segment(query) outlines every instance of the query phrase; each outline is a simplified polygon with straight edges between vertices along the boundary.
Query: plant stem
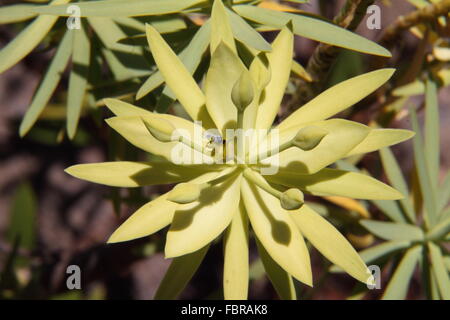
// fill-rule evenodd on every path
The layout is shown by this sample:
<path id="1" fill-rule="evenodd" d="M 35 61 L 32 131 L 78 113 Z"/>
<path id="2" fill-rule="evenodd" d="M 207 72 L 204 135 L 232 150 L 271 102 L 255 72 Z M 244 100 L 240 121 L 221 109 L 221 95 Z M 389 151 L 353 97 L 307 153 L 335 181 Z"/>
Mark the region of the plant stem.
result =
<path id="1" fill-rule="evenodd" d="M 277 190 L 272 187 L 256 172 L 251 169 L 247 168 L 243 172 L 244 177 L 251 181 L 257 186 L 268 193 L 277 198 L 280 198 L 282 194 L 283 193 L 278 190 Z"/>
<path id="2" fill-rule="evenodd" d="M 397 20 L 386 29 L 381 39 L 381 44 L 387 46 L 392 46 L 395 44 L 398 37 L 402 32 L 418 24 L 435 21 L 439 16 L 446 16 L 450 11 L 450 0 L 444 0 L 440 2 L 432 4 L 410 13 L 404 16 L 400 16 Z"/>

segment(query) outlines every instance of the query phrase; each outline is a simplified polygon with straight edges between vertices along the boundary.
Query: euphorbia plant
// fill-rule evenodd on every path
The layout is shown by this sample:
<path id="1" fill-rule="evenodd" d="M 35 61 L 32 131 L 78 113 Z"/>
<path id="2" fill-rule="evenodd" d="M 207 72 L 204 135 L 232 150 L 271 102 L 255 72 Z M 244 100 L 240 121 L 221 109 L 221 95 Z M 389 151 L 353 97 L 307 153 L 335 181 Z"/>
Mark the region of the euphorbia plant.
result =
<path id="1" fill-rule="evenodd" d="M 296 111 L 276 126 L 272 127 L 281 103 L 292 65 L 293 38 L 292 27 L 289 23 L 275 38 L 270 53 L 256 52 L 249 66 L 245 65 L 238 54 L 230 24 L 222 22 L 211 35 L 210 47 L 211 59 L 202 90 L 176 55 L 156 30 L 147 24 L 146 32 L 152 55 L 166 83 L 194 122 L 168 114 L 156 114 L 118 100 L 108 99 L 104 102 L 116 116 L 107 120 L 109 125 L 135 146 L 160 157 L 158 161 L 140 162 L 123 161 L 77 165 L 67 169 L 68 173 L 79 178 L 112 186 L 131 187 L 159 184 L 178 183 L 172 190 L 145 204 L 114 232 L 108 242 L 115 243 L 147 236 L 169 225 L 164 254 L 173 261 L 154 298 L 176 298 L 201 262 L 211 242 L 223 234 L 224 246 L 224 298 L 229 299 L 246 299 L 248 291 L 249 258 L 248 254 L 249 226 L 253 229 L 265 270 L 282 299 L 296 298 L 292 277 L 308 285 L 313 285 L 309 254 L 303 237 L 307 238 L 323 255 L 359 281 L 366 282 L 370 275 L 362 259 L 336 228 L 304 202 L 304 193 L 320 196 L 333 195 L 364 199 L 401 199 L 403 194 L 367 175 L 329 168 L 336 161 L 351 155 L 369 152 L 411 138 L 412 132 L 406 130 L 374 129 L 352 121 L 329 118 L 359 101 L 387 81 L 393 73 L 393 69 L 382 69 L 347 80 L 327 90 Z M 238 140 L 229 148 L 227 130 L 246 132 L 253 129 L 267 133 L 258 139 Z M 180 153 L 202 159 L 202 164 L 179 158 Z"/>

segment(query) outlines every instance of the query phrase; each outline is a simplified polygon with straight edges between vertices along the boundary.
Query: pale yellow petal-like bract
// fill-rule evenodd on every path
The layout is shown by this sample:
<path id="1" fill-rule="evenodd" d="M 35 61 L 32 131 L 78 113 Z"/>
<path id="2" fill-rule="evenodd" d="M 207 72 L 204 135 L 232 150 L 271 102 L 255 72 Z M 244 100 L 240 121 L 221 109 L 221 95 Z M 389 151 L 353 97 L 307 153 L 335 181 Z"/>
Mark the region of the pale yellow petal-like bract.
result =
<path id="1" fill-rule="evenodd" d="M 267 179 L 275 183 L 291 187 L 295 187 L 308 192 L 314 195 L 321 196 L 339 196 L 357 199 L 388 200 L 398 200 L 404 197 L 399 191 L 370 176 L 360 173 L 340 170 L 328 168 L 324 168 L 316 173 L 309 175 L 303 175 L 287 170 L 280 169 L 277 174 L 265 176 Z"/>
<path id="2" fill-rule="evenodd" d="M 312 286 L 312 277 L 309 253 L 305 243 L 301 234 L 290 217 L 292 213 L 282 208 L 278 199 L 253 185 L 243 178 L 241 187 L 243 200 L 253 229 L 257 237 L 271 257 L 285 270 L 294 277 L 307 285 Z"/>
<path id="3" fill-rule="evenodd" d="M 148 42 L 154 59 L 167 84 L 193 120 L 202 120 L 204 127 L 209 128 L 213 127 L 212 121 L 207 113 L 205 105 L 206 100 L 203 93 L 189 72 L 184 65 L 157 31 L 150 25 L 146 23 L 146 33 Z"/>
<path id="4" fill-rule="evenodd" d="M 207 163 L 213 163 L 213 159 L 197 151 L 192 149 L 188 146 L 178 142 L 162 142 L 155 138 L 148 130 L 143 120 L 155 118 L 161 118 L 171 123 L 177 130 L 180 135 L 186 136 L 197 141 L 201 141 L 202 137 L 204 136 L 205 132 L 201 126 L 190 121 L 168 114 L 157 114 L 149 113 L 148 115 L 127 117 L 113 117 L 105 120 L 108 124 L 111 127 L 132 144 L 143 150 L 163 157 L 172 162 L 179 164 L 205 163 L 205 161 L 211 161 Z M 198 162 L 195 161 L 199 158 Z"/>
<path id="5" fill-rule="evenodd" d="M 222 233 L 230 223 L 239 206 L 240 192 L 240 183 L 241 177 L 232 176 L 228 179 L 218 184 L 203 190 L 198 201 L 179 206 L 173 220 L 167 235 L 165 250 L 165 257 L 175 257 L 194 252 L 209 243 Z"/>
<path id="6" fill-rule="evenodd" d="M 269 61 L 269 66 L 272 71 L 270 81 L 264 91 L 263 97 L 259 106 L 255 126 L 256 129 L 269 129 L 271 126 L 280 108 L 282 99 L 288 83 L 292 65 L 293 44 L 294 40 L 293 34 L 289 27 L 285 27 L 281 31 L 272 44 L 272 51 L 266 54 Z"/>
<path id="7" fill-rule="evenodd" d="M 368 135 L 364 140 L 348 153 L 348 157 L 349 156 L 366 153 L 378 150 L 382 148 L 400 143 L 413 137 L 415 133 L 413 131 L 401 129 L 372 129 Z"/>
<path id="8" fill-rule="evenodd" d="M 323 129 L 329 132 L 313 150 L 305 151 L 296 147 L 292 147 L 266 159 L 260 161 L 261 166 L 277 166 L 282 170 L 290 171 L 299 174 L 312 174 L 318 171 L 344 157 L 369 134 L 370 128 L 356 122 L 340 119 L 331 119 L 310 124 Z M 295 136 L 299 128 L 293 127 L 288 130 L 292 135 L 292 139 Z"/>
<path id="9" fill-rule="evenodd" d="M 248 227 L 247 214 L 243 205 L 243 203 L 241 203 L 230 224 L 225 234 L 224 241 L 224 271 L 223 278 L 224 298 L 228 300 L 244 300 L 248 298 L 249 275 L 249 257 L 248 234 Z"/>
<path id="10" fill-rule="evenodd" d="M 311 209 L 308 205 L 304 206 L 292 214 L 292 218 L 302 233 L 312 244 L 318 250 L 329 260 L 343 269 L 354 278 L 366 284 L 371 274 L 362 259 L 343 235 L 332 225 L 322 217 Z"/>
<path id="11" fill-rule="evenodd" d="M 203 165 L 192 165 L 184 166 L 162 161 L 146 162 L 115 161 L 113 162 L 107 162 L 75 165 L 70 167 L 65 170 L 67 173 L 77 178 L 96 183 L 117 187 L 136 187 L 149 185 L 166 184 L 176 183 L 192 179 L 201 174 L 208 171 L 219 170 L 222 166 L 214 165 L 205 166 Z"/>
<path id="12" fill-rule="evenodd" d="M 207 73 L 205 83 L 206 103 L 207 109 L 217 127 L 225 138 L 225 129 L 229 128 L 234 129 L 237 124 L 237 110 L 232 101 L 231 95 L 233 87 L 241 75 L 246 69 L 242 62 L 225 43 L 221 42 L 212 55 L 210 66 Z"/>
<path id="13" fill-rule="evenodd" d="M 258 252 L 262 262 L 268 278 L 272 283 L 281 300 L 296 300 L 296 292 L 293 280 L 291 275 L 289 274 L 272 259 L 258 239 L 256 237 L 257 248 L 258 246 Z"/>
<path id="14" fill-rule="evenodd" d="M 351 78 L 336 85 L 328 89 L 303 106 L 302 106 L 277 126 L 280 130 L 285 128 L 310 122 L 318 121 L 326 119 L 342 111 L 358 102 L 373 92 L 386 82 L 394 73 L 395 69 L 381 69 Z"/>
<path id="15" fill-rule="evenodd" d="M 222 0 L 214 0 L 211 12 L 211 32 L 210 51 L 212 55 L 220 44 L 221 43 L 225 43 L 236 55 L 236 51 L 237 53 L 233 32 L 230 23 L 229 15 L 224 5 Z"/>
<path id="16" fill-rule="evenodd" d="M 167 200 L 166 201 L 167 193 L 149 202 L 140 208 L 127 219 L 111 236 L 108 241 L 108 243 L 113 243 L 127 241 L 150 235 L 156 232 L 170 224 L 177 206 L 178 205 Z"/>
<path id="17" fill-rule="evenodd" d="M 114 115 L 123 117 L 142 116 L 152 115 L 154 113 L 152 112 L 147 110 L 136 106 L 127 102 L 120 100 L 112 98 L 107 98 L 103 99 L 103 101 L 108 108 L 114 113 Z"/>
<path id="18" fill-rule="evenodd" d="M 171 201 L 167 201 L 168 193 L 166 193 L 149 202 L 140 208 L 125 221 L 113 234 L 108 241 L 108 243 L 127 241 L 146 236 L 158 231 L 171 223 L 176 209 L 181 206 Z M 219 172 L 207 172 L 197 176 L 196 178 L 191 180 L 190 182 L 199 184 L 207 182 L 228 173 L 231 171 L 226 169 Z"/>

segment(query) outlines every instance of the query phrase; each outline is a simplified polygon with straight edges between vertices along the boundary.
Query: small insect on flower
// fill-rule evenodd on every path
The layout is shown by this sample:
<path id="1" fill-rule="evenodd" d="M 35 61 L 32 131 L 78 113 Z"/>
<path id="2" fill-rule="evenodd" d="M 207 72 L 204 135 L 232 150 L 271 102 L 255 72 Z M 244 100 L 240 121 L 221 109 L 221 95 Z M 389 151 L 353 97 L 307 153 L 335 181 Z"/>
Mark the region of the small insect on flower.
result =
<path id="1" fill-rule="evenodd" d="M 126 241 L 150 235 L 169 225 L 165 247 L 165 257 L 174 259 L 154 298 L 175 298 L 198 267 L 212 241 L 223 234 L 224 246 L 224 298 L 229 299 L 246 299 L 248 292 L 249 262 L 248 246 L 250 225 L 253 230 L 264 267 L 280 296 L 285 299 L 295 299 L 292 277 L 309 286 L 313 284 L 309 253 L 304 238 L 308 239 L 324 256 L 358 280 L 366 283 L 369 275 L 366 266 L 356 251 L 339 231 L 305 202 L 304 193 L 319 196 L 341 196 L 359 199 L 400 199 L 403 195 L 389 186 L 365 174 L 329 168 L 335 161 L 349 156 L 373 151 L 408 139 L 414 134 L 408 130 L 374 129 L 355 122 L 331 117 L 359 101 L 385 83 L 393 73 L 392 69 L 377 70 L 340 83 L 324 92 L 273 127 L 273 123 L 279 110 L 291 70 L 293 46 L 293 34 L 289 23 L 277 36 L 269 53 L 256 53 L 248 68 L 238 54 L 230 26 L 224 22 L 219 33 L 213 32 L 210 46 L 211 60 L 202 90 L 172 50 L 155 29 L 147 24 L 146 32 L 152 55 L 168 85 L 194 122 L 168 114 L 156 114 L 118 100 L 106 99 L 105 103 L 115 115 L 106 122 L 133 145 L 167 160 L 144 162 L 115 162 L 75 165 L 66 170 L 69 174 L 82 179 L 111 186 L 132 187 L 160 184 L 180 183 L 170 191 L 142 206 L 111 235 L 109 243 Z M 224 149 L 226 162 L 209 161 L 212 155 L 205 151 L 205 142 L 225 143 L 231 146 Z M 227 138 L 226 130 L 259 130 L 267 133 L 260 138 L 248 137 L 245 142 Z M 179 164 L 174 156 L 180 153 L 194 154 L 208 162 Z M 211 15 L 223 14 L 225 9 L 221 1 L 216 1 Z M 277 167 L 275 174 L 265 174 L 263 170 L 269 166 Z M 181 268 L 186 278 L 181 281 L 176 276 L 176 268 Z M 176 129 L 185 132 L 175 139 L 172 131 Z M 201 132 L 200 139 L 194 138 L 196 130 Z M 207 134 L 213 128 L 219 135 Z"/>

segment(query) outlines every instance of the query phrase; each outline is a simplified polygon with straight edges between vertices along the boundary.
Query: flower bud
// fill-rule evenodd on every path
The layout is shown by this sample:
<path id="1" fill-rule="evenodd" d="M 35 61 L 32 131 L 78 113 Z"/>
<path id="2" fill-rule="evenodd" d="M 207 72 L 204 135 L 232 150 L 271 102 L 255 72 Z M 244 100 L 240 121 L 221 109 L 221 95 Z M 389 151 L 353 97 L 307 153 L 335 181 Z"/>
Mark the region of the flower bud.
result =
<path id="1" fill-rule="evenodd" d="M 280 201 L 282 208 L 283 208 L 287 210 L 295 210 L 300 208 L 304 203 L 304 198 L 303 194 L 299 189 L 291 188 L 281 194 Z"/>
<path id="2" fill-rule="evenodd" d="M 143 119 L 143 121 L 146 127 L 151 134 L 157 139 L 162 142 L 171 142 L 172 140 L 172 135 L 175 129 L 175 127 L 168 121 L 164 119 L 160 118 L 145 118 L 147 119 Z"/>
<path id="3" fill-rule="evenodd" d="M 167 200 L 180 204 L 186 204 L 195 201 L 200 197 L 201 189 L 200 185 L 192 183 L 181 183 L 176 185 L 168 195 Z"/>
<path id="4" fill-rule="evenodd" d="M 317 146 L 328 133 L 328 131 L 322 128 L 315 126 L 308 126 L 299 130 L 297 134 L 292 141 L 293 145 L 305 151 L 311 150 Z"/>
<path id="5" fill-rule="evenodd" d="M 251 77 L 249 71 L 244 71 L 234 85 L 232 89 L 231 98 L 233 103 L 237 108 L 242 113 L 248 105 L 253 101 L 254 96 L 253 85 Z"/>

